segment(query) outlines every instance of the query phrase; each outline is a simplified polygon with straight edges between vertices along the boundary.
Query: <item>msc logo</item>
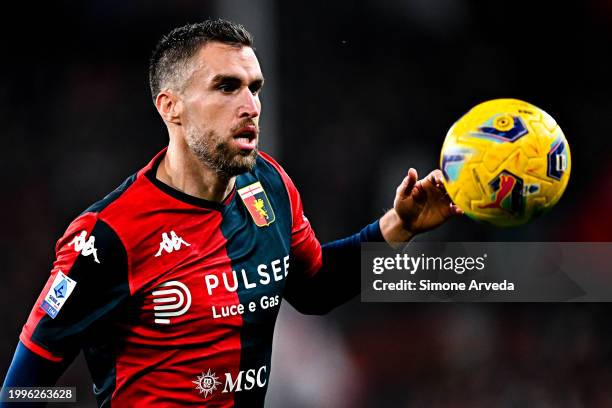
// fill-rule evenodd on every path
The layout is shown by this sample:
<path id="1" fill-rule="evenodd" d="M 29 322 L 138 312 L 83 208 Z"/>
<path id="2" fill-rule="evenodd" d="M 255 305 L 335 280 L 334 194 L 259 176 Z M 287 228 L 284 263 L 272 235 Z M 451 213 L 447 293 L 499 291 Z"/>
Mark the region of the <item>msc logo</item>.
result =
<path id="1" fill-rule="evenodd" d="M 255 387 L 260 388 L 265 387 L 267 383 L 267 366 L 263 365 L 257 369 L 240 370 L 234 379 L 231 373 L 225 373 L 225 379 L 224 383 L 218 382 L 219 378 L 209 368 L 206 373 L 202 372 L 202 375 L 197 376 L 196 380 L 192 381 L 196 386 L 195 388 L 206 398 L 215 391 L 217 390 L 217 386 L 223 384 L 222 393 L 227 393 L 253 390 Z"/>
<path id="2" fill-rule="evenodd" d="M 177 317 L 186 313 L 190 307 L 191 303 L 191 295 L 188 287 L 179 281 L 168 281 L 158 286 L 152 293 L 153 296 L 155 323 L 160 324 L 171 324 L 169 317 Z"/>
<path id="3" fill-rule="evenodd" d="M 267 378 L 264 377 L 268 368 L 264 365 L 257 370 L 253 369 L 239 371 L 236 380 L 232 379 L 231 373 L 225 373 L 226 379 L 224 388 L 222 392 L 224 393 L 231 392 L 239 392 L 245 390 L 247 391 L 252 389 L 256 386 L 260 388 L 265 386 L 267 382 Z M 244 384 L 243 381 L 243 375 L 244 377 Z"/>
<path id="4" fill-rule="evenodd" d="M 67 246 L 74 245 L 74 250 L 81 253 L 81 255 L 86 256 L 93 255 L 94 260 L 96 263 L 100 263 L 97 256 L 97 250 L 95 247 L 95 238 L 92 234 L 86 241 L 87 231 L 83 230 L 80 234 L 73 239 Z"/>
<path id="5" fill-rule="evenodd" d="M 197 376 L 197 380 L 191 382 L 196 384 L 196 389 L 201 393 L 199 394 L 204 394 L 204 398 L 206 398 L 215 391 L 217 390 L 217 386 L 221 384 L 218 380 L 218 377 L 209 369 L 205 374 L 203 371 L 201 376 Z"/>

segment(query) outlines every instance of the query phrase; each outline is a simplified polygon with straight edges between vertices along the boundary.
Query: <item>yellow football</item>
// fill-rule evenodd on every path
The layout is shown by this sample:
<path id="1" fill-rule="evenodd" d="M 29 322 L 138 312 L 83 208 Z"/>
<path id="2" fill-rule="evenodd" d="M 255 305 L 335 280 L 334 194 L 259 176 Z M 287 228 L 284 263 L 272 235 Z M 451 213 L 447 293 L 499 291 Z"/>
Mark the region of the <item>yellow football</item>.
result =
<path id="1" fill-rule="evenodd" d="M 510 227 L 524 224 L 553 207 L 560 199 L 568 183 L 571 167 L 570 149 L 564 134 L 554 119 L 543 110 L 524 101 L 513 99 L 496 99 L 479 104 L 464 115 L 449 129 L 442 149 L 440 167 L 444 175 L 446 190 L 453 201 L 470 217 L 497 226 Z"/>

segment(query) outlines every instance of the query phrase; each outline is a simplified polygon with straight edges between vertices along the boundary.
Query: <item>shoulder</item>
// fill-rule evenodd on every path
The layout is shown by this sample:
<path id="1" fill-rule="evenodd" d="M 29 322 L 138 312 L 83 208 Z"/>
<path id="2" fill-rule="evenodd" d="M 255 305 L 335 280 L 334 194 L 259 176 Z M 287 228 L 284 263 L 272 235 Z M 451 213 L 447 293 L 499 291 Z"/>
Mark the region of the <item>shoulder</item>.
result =
<path id="1" fill-rule="evenodd" d="M 77 219 L 82 218 L 91 218 L 95 217 L 98 221 L 102 221 L 114 228 L 120 230 L 130 226 L 131 222 L 143 209 L 143 205 L 151 202 L 156 194 L 152 184 L 150 180 L 151 174 L 154 170 L 155 166 L 163 156 L 166 149 L 164 149 L 153 158 L 147 165 L 128 177 L 122 182 L 112 191 L 96 202 L 91 205 L 82 212 Z"/>
<path id="2" fill-rule="evenodd" d="M 138 178 L 138 174 L 133 174 L 122 182 L 118 187 L 98 201 L 92 204 L 73 220 L 71 222 L 62 236 L 57 242 L 56 247 L 56 252 L 60 254 L 69 247 L 74 251 L 78 252 L 82 255 L 86 253 L 93 254 L 90 258 L 92 262 L 98 263 L 101 255 L 98 251 L 92 252 L 94 248 L 97 250 L 101 248 L 112 248 L 114 252 L 119 247 L 124 247 L 120 239 L 113 221 L 113 217 L 108 217 L 107 214 L 108 209 L 115 205 L 119 204 L 126 199 L 126 194 L 132 187 Z M 83 251 L 83 248 L 91 248 L 90 251 Z"/>
<path id="3" fill-rule="evenodd" d="M 276 175 L 282 183 L 291 196 L 296 190 L 295 184 L 284 169 L 276 160 L 266 153 L 260 151 L 258 155 L 257 164 L 257 171 L 264 174 L 268 173 Z"/>
<path id="4" fill-rule="evenodd" d="M 286 173 L 285 171 L 279 163 L 267 153 L 260 151 L 258 153 L 258 157 L 257 161 L 258 167 L 260 166 L 273 168 L 276 172 L 281 173 Z"/>
<path id="5" fill-rule="evenodd" d="M 119 265 L 123 265 L 126 261 L 127 255 L 125 247 L 114 227 L 100 217 L 98 212 L 86 211 L 72 221 L 56 244 L 55 250 L 56 254 L 56 266 L 61 266 L 63 270 L 73 269 L 73 265 L 80 264 L 81 267 L 93 268 L 96 270 L 100 268 L 106 268 L 112 265 L 114 270 Z"/>
<path id="6" fill-rule="evenodd" d="M 277 180 L 276 185 L 279 191 L 282 188 L 286 194 L 287 199 L 288 199 L 294 225 L 302 219 L 302 214 L 303 212 L 301 198 L 299 192 L 294 183 L 287 173 L 279 163 L 269 155 L 263 152 L 259 152 L 257 163 L 257 171 L 261 173 L 267 173 L 274 174 L 274 178 Z M 263 178 L 260 173 L 259 178 Z"/>
<path id="7" fill-rule="evenodd" d="M 122 197 L 134 183 L 136 181 L 138 174 L 133 174 L 122 182 L 119 186 L 100 200 L 96 202 L 87 208 L 81 215 L 89 213 L 98 214 L 103 211 L 113 203 Z"/>

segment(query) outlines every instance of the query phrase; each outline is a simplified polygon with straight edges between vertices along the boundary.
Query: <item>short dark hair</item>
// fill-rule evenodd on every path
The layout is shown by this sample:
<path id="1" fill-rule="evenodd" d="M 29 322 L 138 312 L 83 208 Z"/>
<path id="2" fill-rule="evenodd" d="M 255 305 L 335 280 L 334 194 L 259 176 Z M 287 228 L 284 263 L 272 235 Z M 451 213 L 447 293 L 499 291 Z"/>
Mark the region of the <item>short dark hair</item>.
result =
<path id="1" fill-rule="evenodd" d="M 169 82 L 179 79 L 189 61 L 204 44 L 215 41 L 231 45 L 253 47 L 253 36 L 240 24 L 221 19 L 215 19 L 193 24 L 188 24 L 174 29 L 166 35 L 162 37 L 156 46 L 150 60 L 149 69 L 149 84 L 154 103 L 158 94 Z"/>

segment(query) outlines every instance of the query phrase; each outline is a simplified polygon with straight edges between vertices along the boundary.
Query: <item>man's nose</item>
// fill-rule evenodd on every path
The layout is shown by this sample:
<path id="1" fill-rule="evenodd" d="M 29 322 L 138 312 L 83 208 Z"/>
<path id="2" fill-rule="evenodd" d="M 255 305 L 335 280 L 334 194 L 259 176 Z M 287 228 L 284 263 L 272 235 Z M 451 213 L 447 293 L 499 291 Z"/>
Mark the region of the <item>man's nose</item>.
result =
<path id="1" fill-rule="evenodd" d="M 254 118 L 259 116 L 261 108 L 258 95 L 254 95 L 247 87 L 246 89 L 242 91 L 241 100 L 241 104 L 239 110 L 239 117 L 244 118 Z"/>

